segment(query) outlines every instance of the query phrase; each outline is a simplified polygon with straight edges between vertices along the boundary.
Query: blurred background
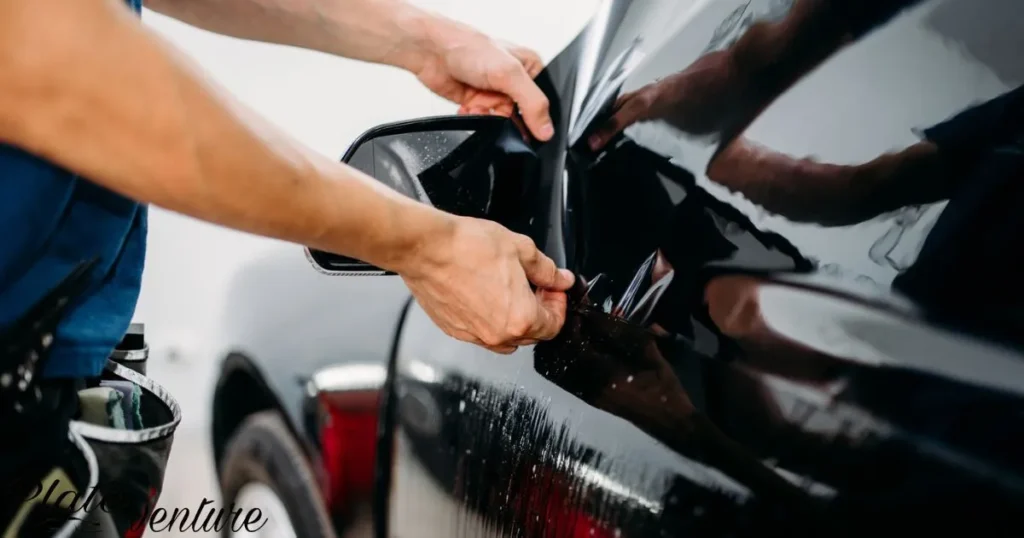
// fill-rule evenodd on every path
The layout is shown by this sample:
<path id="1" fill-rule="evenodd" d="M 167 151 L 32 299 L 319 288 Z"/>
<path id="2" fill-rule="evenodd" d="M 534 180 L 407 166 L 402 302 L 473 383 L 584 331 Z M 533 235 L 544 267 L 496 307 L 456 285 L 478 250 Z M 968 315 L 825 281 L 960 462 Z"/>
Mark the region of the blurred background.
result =
<path id="1" fill-rule="evenodd" d="M 242 268 L 276 249 L 296 249 L 300 247 L 231 231 L 154 208 L 151 214 L 149 255 L 136 320 L 145 323 L 152 350 L 149 373 L 174 394 L 182 406 L 183 418 L 172 454 L 161 506 L 197 508 L 204 498 L 218 499 L 209 442 L 210 395 L 218 362 L 224 353 L 219 337 L 227 313 L 224 306 L 231 283 Z M 306 51 L 221 37 L 147 11 L 143 21 L 206 69 L 207 76 L 295 138 L 327 156 L 337 158 L 362 131 L 382 123 L 424 116 L 455 113 L 456 107 L 428 92 L 410 75 L 397 70 Z M 530 46 L 548 62 L 580 31 L 599 0 L 419 0 L 414 3 L 472 25 L 493 37 Z"/>

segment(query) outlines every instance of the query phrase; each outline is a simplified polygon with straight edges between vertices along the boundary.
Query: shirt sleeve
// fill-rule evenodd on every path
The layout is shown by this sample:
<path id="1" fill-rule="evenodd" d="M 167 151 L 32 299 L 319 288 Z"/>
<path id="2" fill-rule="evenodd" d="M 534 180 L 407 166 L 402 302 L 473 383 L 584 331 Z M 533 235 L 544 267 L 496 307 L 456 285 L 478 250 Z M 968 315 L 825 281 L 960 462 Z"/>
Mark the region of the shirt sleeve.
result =
<path id="1" fill-rule="evenodd" d="M 848 31 L 853 34 L 854 38 L 859 38 L 879 27 L 906 10 L 920 4 L 923 0 L 819 0 L 827 3 L 835 18 L 834 20 L 841 21 Z"/>

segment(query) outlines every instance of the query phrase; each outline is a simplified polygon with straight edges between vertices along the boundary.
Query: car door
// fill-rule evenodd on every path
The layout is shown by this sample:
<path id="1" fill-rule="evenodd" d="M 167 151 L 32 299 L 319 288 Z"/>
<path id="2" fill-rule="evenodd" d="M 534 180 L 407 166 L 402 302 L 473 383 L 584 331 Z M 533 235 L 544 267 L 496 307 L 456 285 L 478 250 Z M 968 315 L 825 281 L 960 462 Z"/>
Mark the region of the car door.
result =
<path id="1" fill-rule="evenodd" d="M 445 337 L 415 304 L 404 321 L 389 374 L 377 512 L 379 536 L 619 536 L 868 535 L 935 532 L 977 521 L 1008 528 L 1024 500 L 1024 381 L 1021 268 L 1024 116 L 1021 97 L 1024 9 L 1017 0 L 890 2 L 739 0 L 692 2 L 606 1 L 588 29 L 551 64 L 538 80 L 551 99 L 559 135 L 537 152 L 541 173 L 532 199 L 529 232 L 547 253 L 582 276 L 560 337 L 505 357 Z"/>

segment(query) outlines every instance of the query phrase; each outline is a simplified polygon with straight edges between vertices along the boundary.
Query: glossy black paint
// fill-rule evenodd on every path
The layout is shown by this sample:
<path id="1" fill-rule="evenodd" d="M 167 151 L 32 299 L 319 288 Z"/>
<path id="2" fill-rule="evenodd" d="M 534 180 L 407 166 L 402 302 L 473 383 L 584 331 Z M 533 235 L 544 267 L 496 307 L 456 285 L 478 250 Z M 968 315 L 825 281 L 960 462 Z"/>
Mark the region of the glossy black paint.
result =
<path id="1" fill-rule="evenodd" d="M 550 255 L 581 275 L 560 337 L 505 358 L 446 337 L 414 302 L 407 310 L 373 308 L 373 293 L 306 310 L 309 316 L 333 316 L 331 330 L 320 320 L 313 355 L 346 360 L 370 348 L 391 356 L 378 455 L 377 536 L 900 536 L 957 532 L 1016 535 L 1015 515 L 1024 505 L 1024 383 L 1021 232 L 1024 129 L 1021 100 L 1024 6 L 1016 0 L 849 1 L 839 0 L 605 1 L 590 27 L 549 65 L 538 81 L 551 99 L 558 136 L 532 152 L 538 174 L 523 177 L 521 228 Z M 398 334 L 393 343 L 336 322 L 340 316 L 358 317 L 366 307 L 366 318 Z M 401 297 L 399 279 L 374 279 L 380 299 Z M 288 371 L 310 368 L 298 358 L 288 368 L 269 366 Z"/>
<path id="2" fill-rule="evenodd" d="M 605 5 L 608 30 L 594 26 L 551 64 L 540 82 L 553 100 L 560 136 L 537 153 L 543 164 L 535 207 L 540 224 L 533 237 L 589 283 L 586 304 L 579 297 L 560 338 L 504 360 L 456 344 L 439 345 L 440 335 L 414 309 L 400 342 L 398 390 L 424 385 L 414 374 L 402 374 L 403 361 L 417 360 L 434 369 L 436 406 L 452 416 L 449 433 L 422 440 L 398 416 L 396 444 L 409 443 L 411 455 L 396 457 L 389 514 L 397 527 L 425 501 L 413 468 L 426 467 L 452 498 L 451 519 L 431 535 L 691 535 L 867 535 L 933 532 L 973 522 L 1010 524 L 1023 499 L 1022 460 L 1010 455 L 1022 447 L 1024 364 L 1016 351 L 999 346 L 994 328 L 1016 316 L 971 323 L 984 307 L 1014 295 L 1016 262 L 997 253 L 984 274 L 1006 274 L 993 282 L 943 281 L 909 298 L 885 284 L 897 273 L 882 250 L 895 234 L 925 242 L 929 229 L 907 229 L 924 215 L 944 214 L 934 203 L 850 217 L 777 216 L 743 198 L 760 194 L 717 183 L 706 175 L 730 162 L 729 144 L 741 134 L 766 147 L 798 150 L 843 164 L 869 161 L 879 133 L 894 135 L 892 118 L 868 137 L 841 134 L 838 154 L 828 155 L 827 117 L 801 116 L 801 122 L 774 118 L 838 97 L 829 76 L 866 86 L 882 40 L 920 51 L 928 35 L 904 37 L 962 2 L 874 3 L 849 28 L 859 39 L 834 56 L 821 53 L 822 41 L 808 41 L 796 64 L 811 73 L 793 79 L 785 63 L 746 92 L 725 85 L 692 113 L 669 97 L 668 116 L 651 116 L 657 94 L 642 92 L 695 64 L 712 70 L 715 53 L 740 41 L 765 21 L 786 21 L 793 2 L 711 2 L 691 11 L 677 2 L 612 2 Z M 877 108 L 915 105 L 922 124 L 935 123 L 1005 90 L 965 84 L 951 91 L 948 79 L 931 107 L 875 89 Z M 926 297 L 953 293 L 953 285 L 998 286 L 965 309 L 938 311 Z M 621 119 L 624 110 L 639 120 L 598 148 L 589 147 L 589 137 Z M 930 44 L 932 55 L 950 57 L 959 51 L 936 37 Z M 587 50 L 595 50 L 592 84 L 580 81 Z M 691 17 L 676 28 L 664 21 L 672 11 Z M 698 117 L 715 105 L 725 111 L 721 119 Z M 1014 116 L 1008 129 L 1021 133 L 1024 118 Z M 905 122 L 903 140 L 918 126 Z M 837 208 L 857 202 L 853 192 Z"/>

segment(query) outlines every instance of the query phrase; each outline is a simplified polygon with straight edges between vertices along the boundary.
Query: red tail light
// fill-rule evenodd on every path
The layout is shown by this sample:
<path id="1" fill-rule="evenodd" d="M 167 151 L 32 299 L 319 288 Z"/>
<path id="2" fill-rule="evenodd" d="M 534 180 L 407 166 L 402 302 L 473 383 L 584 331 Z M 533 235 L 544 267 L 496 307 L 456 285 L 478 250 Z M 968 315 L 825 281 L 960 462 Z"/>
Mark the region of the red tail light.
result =
<path id="1" fill-rule="evenodd" d="M 368 499 L 373 491 L 377 422 L 377 407 L 378 395 L 358 395 L 348 394 L 336 396 L 327 394 L 320 397 L 323 412 L 319 439 L 322 452 L 322 464 L 326 474 L 326 503 L 332 512 L 345 513 L 356 503 Z"/>

